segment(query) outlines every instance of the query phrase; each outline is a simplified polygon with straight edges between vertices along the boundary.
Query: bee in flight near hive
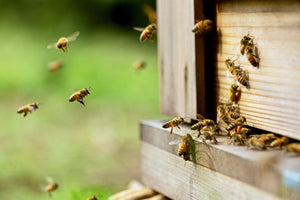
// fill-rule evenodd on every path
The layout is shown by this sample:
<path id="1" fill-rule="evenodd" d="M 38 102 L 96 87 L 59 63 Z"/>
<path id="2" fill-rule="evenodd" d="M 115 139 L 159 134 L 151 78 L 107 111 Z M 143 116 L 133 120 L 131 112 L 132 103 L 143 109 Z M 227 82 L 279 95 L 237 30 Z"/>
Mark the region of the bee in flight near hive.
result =
<path id="1" fill-rule="evenodd" d="M 31 113 L 32 111 L 38 109 L 38 103 L 31 103 L 29 104 L 28 104 L 22 107 L 17 110 L 17 113 L 23 113 L 24 111 L 24 117 L 26 117 L 29 111 Z"/>
<path id="2" fill-rule="evenodd" d="M 134 31 L 135 30 L 142 32 L 140 36 L 140 42 L 144 42 L 147 39 L 151 41 L 154 41 L 153 36 L 153 35 L 156 31 L 157 29 L 157 25 L 153 23 L 154 24 L 151 24 L 144 28 L 134 27 Z"/>
<path id="3" fill-rule="evenodd" d="M 247 51 L 246 56 L 248 60 L 251 64 L 251 65 L 255 67 L 259 67 L 259 60 L 258 56 L 254 55 L 254 50 L 255 48 L 252 41 L 250 41 L 246 47 L 245 49 L 246 53 Z"/>
<path id="4" fill-rule="evenodd" d="M 72 41 L 77 40 L 75 39 L 79 36 L 80 32 L 78 31 L 74 33 L 71 36 L 67 37 L 63 37 L 59 38 L 57 42 L 49 45 L 48 44 L 47 48 L 55 48 L 60 49 L 65 53 L 67 49 L 68 46 L 69 48 L 69 42 Z"/>
<path id="5" fill-rule="evenodd" d="M 194 26 L 192 30 L 193 33 L 194 31 L 194 33 L 199 35 L 202 36 L 213 29 L 213 23 L 212 21 L 208 19 L 203 19 L 205 20 L 196 20 L 196 24 Z"/>
<path id="6" fill-rule="evenodd" d="M 90 94 L 89 90 L 87 88 L 83 88 L 85 89 L 82 89 L 72 94 L 69 99 L 69 102 L 72 102 L 76 100 L 84 106 L 85 106 L 84 101 L 83 103 L 83 98 L 89 94 Z"/>
<path id="7" fill-rule="evenodd" d="M 173 131 L 173 127 L 176 127 L 180 129 L 179 125 L 183 124 L 184 123 L 184 119 L 181 117 L 176 117 L 171 120 L 162 125 L 162 128 L 170 128 L 171 126 L 170 135 L 171 135 Z"/>
<path id="8" fill-rule="evenodd" d="M 142 61 L 136 61 L 133 65 L 134 69 L 137 71 L 141 70 L 141 69 L 145 68 L 146 64 L 146 62 Z"/>
<path id="9" fill-rule="evenodd" d="M 51 72 L 55 72 L 62 68 L 63 64 L 61 61 L 52 61 L 54 62 L 50 62 L 48 65 L 48 67 Z"/>
<path id="10" fill-rule="evenodd" d="M 293 143 L 286 145 L 285 150 L 287 152 L 291 152 L 299 154 L 300 152 L 300 143 Z"/>
<path id="11" fill-rule="evenodd" d="M 192 159 L 195 163 L 195 144 L 193 139 L 191 135 L 189 134 L 188 134 L 184 136 L 179 140 L 178 139 L 170 142 L 169 145 L 179 145 L 178 148 L 178 155 L 184 159 L 185 161 L 190 160 L 190 159 L 192 155 Z"/>
<path id="12" fill-rule="evenodd" d="M 230 101 L 236 103 L 239 101 L 241 95 L 241 91 L 238 85 L 234 84 L 232 84 L 230 88 Z"/>
<path id="13" fill-rule="evenodd" d="M 226 128 L 226 129 L 229 135 L 230 133 L 230 131 L 233 131 L 231 130 L 236 129 L 236 132 L 239 133 L 242 127 L 243 126 L 244 126 L 246 122 L 246 118 L 242 116 L 243 117 L 240 117 L 235 120 L 229 124 Z"/>
<path id="14" fill-rule="evenodd" d="M 98 200 L 98 199 L 94 194 L 94 196 L 87 198 L 87 200 Z"/>
<path id="15" fill-rule="evenodd" d="M 216 130 L 216 126 L 213 120 L 209 119 L 205 119 L 202 115 L 198 114 L 197 116 L 200 121 L 192 125 L 191 128 L 193 130 L 197 130 L 198 132 L 198 136 L 196 137 L 199 137 L 201 133 L 200 132 L 204 127 L 208 127 L 211 128 L 212 131 L 213 129 Z"/>
<path id="16" fill-rule="evenodd" d="M 47 185 L 42 189 L 47 192 L 48 192 L 49 197 L 52 197 L 51 191 L 52 192 L 58 189 L 58 183 L 54 182 L 51 178 L 47 178 L 48 185 Z"/>
<path id="17" fill-rule="evenodd" d="M 244 55 L 246 47 L 249 43 L 250 41 L 251 43 L 252 39 L 250 35 L 249 34 L 249 33 L 243 37 L 240 42 L 240 51 L 241 55 Z"/>
<path id="18" fill-rule="evenodd" d="M 282 146 L 286 145 L 289 141 L 289 140 L 288 138 L 283 136 L 284 137 L 278 138 L 276 139 L 271 142 L 269 147 L 273 148 L 277 147 L 281 147 L 279 148 L 282 149 Z"/>

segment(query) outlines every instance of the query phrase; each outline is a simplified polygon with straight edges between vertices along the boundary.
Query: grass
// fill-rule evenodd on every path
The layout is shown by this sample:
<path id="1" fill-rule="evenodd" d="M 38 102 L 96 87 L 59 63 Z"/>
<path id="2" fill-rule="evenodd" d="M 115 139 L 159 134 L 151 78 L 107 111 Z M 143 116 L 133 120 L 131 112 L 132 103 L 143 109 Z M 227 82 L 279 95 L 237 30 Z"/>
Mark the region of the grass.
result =
<path id="1" fill-rule="evenodd" d="M 105 199 L 112 193 L 124 188 L 130 179 L 138 177 L 139 149 L 138 130 L 139 120 L 162 117 L 159 113 L 159 87 L 156 48 L 155 43 L 147 42 L 143 44 L 138 42 L 139 33 L 129 30 L 114 28 L 100 27 L 95 30 L 81 30 L 81 34 L 76 41 L 70 43 L 70 50 L 65 54 L 55 49 L 45 49 L 48 44 L 56 41 L 58 37 L 68 35 L 77 30 L 65 30 L 60 35 L 44 30 L 34 29 L 1 22 L 0 41 L 2 48 L 0 55 L 1 62 L 0 85 L 1 94 L 0 115 L 1 122 L 0 131 L 0 199 L 48 199 L 47 195 L 40 188 L 46 184 L 45 178 L 50 176 L 60 184 L 59 189 L 53 193 L 53 199 L 68 199 L 72 200 L 85 199 L 93 194 L 99 195 L 100 199 Z M 91 94 L 84 99 L 86 107 L 76 102 L 68 102 L 69 96 L 77 89 L 81 89 L 86 87 L 91 87 Z M 41 102 L 40 108 L 25 118 L 15 112 L 18 108 L 30 102 Z M 52 74 L 47 70 L 47 64 L 54 60 L 61 60 L 65 65 L 58 73 Z M 140 59 L 145 60 L 147 64 L 146 68 L 138 73 L 134 71 L 132 66 L 133 62 Z"/>

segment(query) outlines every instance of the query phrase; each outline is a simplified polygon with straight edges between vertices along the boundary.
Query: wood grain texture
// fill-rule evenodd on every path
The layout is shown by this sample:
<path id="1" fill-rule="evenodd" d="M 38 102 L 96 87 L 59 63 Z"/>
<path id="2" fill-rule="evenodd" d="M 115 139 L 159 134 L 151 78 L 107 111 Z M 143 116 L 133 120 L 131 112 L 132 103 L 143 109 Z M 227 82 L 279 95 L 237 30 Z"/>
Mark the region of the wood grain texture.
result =
<path id="1" fill-rule="evenodd" d="M 195 39 L 192 30 L 194 23 L 194 2 L 190 0 L 186 1 L 176 0 L 158 0 L 157 3 L 158 25 L 158 47 L 160 71 L 161 109 L 161 113 L 172 116 L 180 116 L 192 118 L 195 118 L 197 113 L 196 85 L 195 64 Z"/>
<path id="2" fill-rule="evenodd" d="M 210 143 L 204 144 L 198 139 L 195 139 L 196 143 L 196 155 L 197 165 L 189 161 L 186 162 L 177 155 L 177 146 L 168 144 L 170 141 L 178 139 L 189 132 L 195 137 L 198 133 L 191 130 L 189 125 L 183 125 L 179 131 L 176 127 L 170 137 L 169 130 L 161 128 L 163 121 L 143 121 L 140 125 L 140 136 L 142 142 L 152 145 L 160 151 L 160 155 L 153 155 L 146 151 L 142 152 L 142 160 L 145 159 L 153 163 L 153 167 L 151 167 L 147 170 L 158 170 L 155 174 L 146 171 L 147 168 L 142 169 L 142 176 L 148 174 L 146 179 L 150 178 L 150 174 L 152 177 L 152 181 L 163 179 L 169 176 L 169 184 L 185 184 L 196 191 L 194 199 L 204 191 L 195 189 L 203 187 L 203 185 L 194 185 L 203 179 L 203 177 L 198 177 L 196 182 L 183 182 L 186 178 L 184 174 L 178 174 L 176 170 L 183 171 L 190 176 L 198 176 L 200 172 L 204 177 L 207 172 L 206 178 L 210 176 L 210 170 L 227 178 L 233 179 L 262 190 L 276 195 L 278 198 L 289 199 L 300 199 L 300 180 L 296 177 L 300 177 L 300 158 L 283 152 L 278 150 L 273 150 L 263 151 L 251 150 L 243 146 L 239 146 L 229 145 L 228 137 L 221 136 L 217 136 L 218 144 L 216 145 Z M 216 191 L 230 190 L 232 188 L 229 185 L 217 186 L 225 181 L 220 178 L 214 180 L 215 184 L 209 182 L 207 187 L 214 187 Z M 170 197 L 174 198 L 174 195 L 178 195 L 177 190 L 181 193 L 189 190 L 186 189 L 180 190 L 178 185 L 172 185 L 169 193 L 163 191 L 157 190 Z M 201 172 L 200 165 L 210 169 L 205 172 Z M 166 162 L 162 168 L 155 164 L 157 162 Z M 188 197 L 176 196 L 177 200 Z M 295 180 L 288 175 L 292 173 Z M 177 160 L 175 161 L 170 161 L 171 157 Z M 166 173 L 173 173 L 167 176 Z M 153 187 L 154 182 L 149 186 Z M 246 189 L 241 192 L 248 192 Z M 165 172 L 165 170 L 170 170 L 170 172 Z M 177 194 L 169 194 L 175 192 Z M 254 195 L 260 194 L 256 192 Z M 225 199 L 229 197 L 225 195 Z"/>
<path id="3" fill-rule="evenodd" d="M 228 71 L 225 67 L 225 60 L 232 57 L 239 58 L 239 62 L 243 69 L 248 71 L 249 75 L 250 89 L 242 87 L 242 96 L 239 102 L 242 114 L 246 117 L 249 124 L 254 127 L 284 135 L 296 139 L 300 139 L 300 75 L 300 1 L 276 1 L 276 3 L 269 1 L 259 1 L 255 0 L 243 1 L 227 0 L 227 1 L 217 1 L 217 22 L 218 38 L 219 44 L 216 63 L 216 74 L 215 86 L 217 90 L 216 98 L 218 102 L 228 102 L 228 96 L 225 95 L 229 89 L 231 84 L 236 82 L 231 74 L 228 77 Z M 254 37 L 254 42 L 258 50 L 258 54 L 260 59 L 260 65 L 258 69 L 251 66 L 246 57 L 239 54 L 239 43 L 242 37 L 249 34 Z"/>

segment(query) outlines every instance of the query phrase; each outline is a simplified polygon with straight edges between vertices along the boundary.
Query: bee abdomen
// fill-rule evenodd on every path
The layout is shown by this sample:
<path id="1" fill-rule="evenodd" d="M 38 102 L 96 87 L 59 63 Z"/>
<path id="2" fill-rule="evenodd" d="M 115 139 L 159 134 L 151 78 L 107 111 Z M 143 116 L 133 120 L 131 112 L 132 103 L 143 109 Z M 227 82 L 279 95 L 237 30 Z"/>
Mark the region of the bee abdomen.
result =
<path id="1" fill-rule="evenodd" d="M 242 84 L 242 85 L 247 87 L 248 85 L 247 80 L 241 75 L 237 75 L 237 79 L 240 84 Z"/>
<path id="2" fill-rule="evenodd" d="M 250 62 L 252 66 L 257 67 L 258 65 L 257 61 L 256 60 L 252 54 L 250 53 L 248 53 L 247 56 L 248 61 Z"/>
<path id="3" fill-rule="evenodd" d="M 168 122 L 162 125 L 163 128 L 168 128 L 172 126 L 172 122 Z"/>
<path id="4" fill-rule="evenodd" d="M 230 123 L 226 128 L 227 131 L 230 131 L 236 127 L 236 124 L 234 123 Z"/>

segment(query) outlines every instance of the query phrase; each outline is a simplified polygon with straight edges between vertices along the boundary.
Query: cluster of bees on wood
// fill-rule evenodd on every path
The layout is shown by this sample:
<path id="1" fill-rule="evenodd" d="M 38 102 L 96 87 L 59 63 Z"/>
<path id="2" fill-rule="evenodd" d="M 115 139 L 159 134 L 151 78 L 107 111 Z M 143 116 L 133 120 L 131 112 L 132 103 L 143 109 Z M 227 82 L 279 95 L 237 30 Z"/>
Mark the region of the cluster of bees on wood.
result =
<path id="1" fill-rule="evenodd" d="M 243 145 L 248 146 L 249 149 L 253 149 L 264 150 L 270 148 L 277 148 L 281 149 L 284 148 L 286 152 L 292 152 L 298 154 L 300 153 L 300 143 L 290 143 L 290 139 L 286 137 L 279 137 L 272 133 L 256 134 L 252 129 L 247 126 L 247 121 L 245 117 L 240 115 L 240 109 L 238 103 L 241 96 L 241 91 L 240 86 L 250 89 L 249 76 L 248 71 L 244 69 L 236 62 L 238 59 L 227 58 L 225 62 L 225 66 L 226 68 L 234 78 L 234 82 L 230 87 L 229 92 L 229 101 L 225 103 L 220 102 L 217 107 L 217 118 L 216 123 L 211 119 L 207 119 L 198 113 L 197 117 L 199 121 L 191 126 L 191 130 L 196 130 L 197 134 L 196 138 L 201 138 L 203 143 L 209 141 L 213 144 L 218 144 L 216 137 L 216 135 L 221 135 L 222 130 L 220 124 L 224 122 L 226 135 L 229 136 L 229 140 L 228 144 L 238 145 L 243 146 Z M 245 56 L 251 65 L 252 67 L 259 68 L 259 60 L 257 48 L 254 44 L 254 38 L 249 33 L 243 37 L 240 42 L 240 52 L 241 56 Z M 178 155 L 185 160 L 191 160 L 195 163 L 195 142 L 191 134 L 186 134 L 182 138 L 170 142 L 169 145 L 178 145 Z M 202 36 L 213 30 L 213 22 L 207 18 L 196 23 L 192 31 L 196 34 Z M 180 125 L 184 123 L 184 117 L 176 117 L 162 125 L 162 128 L 171 128 L 170 135 L 173 133 L 173 127 L 176 127 L 180 129 Z"/>

